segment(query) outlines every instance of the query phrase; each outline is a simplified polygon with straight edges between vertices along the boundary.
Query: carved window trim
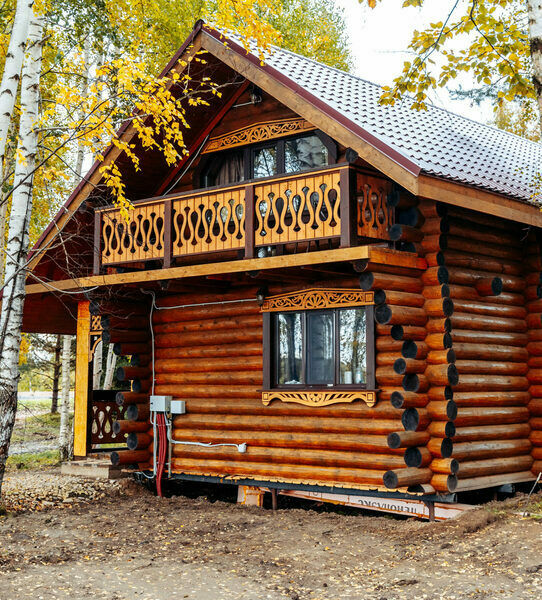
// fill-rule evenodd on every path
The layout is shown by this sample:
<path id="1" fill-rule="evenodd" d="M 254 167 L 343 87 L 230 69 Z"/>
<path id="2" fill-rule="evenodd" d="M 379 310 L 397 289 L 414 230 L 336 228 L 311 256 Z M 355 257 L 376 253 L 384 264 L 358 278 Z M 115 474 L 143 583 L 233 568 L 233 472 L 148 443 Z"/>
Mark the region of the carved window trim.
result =
<path id="1" fill-rule="evenodd" d="M 204 154 L 256 143 L 288 136 L 298 132 L 303 132 L 315 130 L 316 128 L 302 118 L 290 118 L 259 123 L 235 130 L 235 131 L 210 138 L 202 153 Z"/>
<path id="2" fill-rule="evenodd" d="M 275 400 L 300 404 L 315 407 L 347 402 L 362 401 L 371 407 L 375 405 L 377 398 L 375 382 L 374 294 L 357 289 L 313 288 L 269 297 L 265 299 L 261 309 L 263 316 L 263 376 L 262 403 L 266 405 Z M 337 384 L 331 387 L 304 384 L 284 386 L 273 385 L 274 377 L 276 340 L 272 320 L 273 313 L 296 311 L 301 312 L 360 307 L 367 306 L 366 319 L 366 346 L 367 350 L 366 361 L 366 384 L 357 386 L 350 384 Z"/>

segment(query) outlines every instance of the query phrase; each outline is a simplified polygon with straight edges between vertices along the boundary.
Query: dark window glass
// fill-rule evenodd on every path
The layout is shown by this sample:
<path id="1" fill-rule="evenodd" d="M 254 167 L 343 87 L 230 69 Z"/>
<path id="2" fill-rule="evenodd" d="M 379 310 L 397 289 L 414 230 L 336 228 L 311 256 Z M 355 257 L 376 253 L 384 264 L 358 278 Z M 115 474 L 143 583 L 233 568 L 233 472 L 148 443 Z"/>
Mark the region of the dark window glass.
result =
<path id="1" fill-rule="evenodd" d="M 285 172 L 296 172 L 323 166 L 328 165 L 328 151 L 320 139 L 315 135 L 285 141 Z"/>
<path id="2" fill-rule="evenodd" d="M 290 385 L 303 383 L 302 374 L 302 346 L 303 342 L 302 333 L 302 313 L 294 312 L 288 313 L 281 313 L 277 315 L 278 333 L 278 350 L 277 381 L 278 385 Z"/>
<path id="3" fill-rule="evenodd" d="M 275 146 L 270 147 L 261 148 L 254 151 L 253 156 L 253 177 L 258 178 L 276 175 L 277 173 L 277 151 Z"/>
<path id="4" fill-rule="evenodd" d="M 316 385 L 333 385 L 334 381 L 334 325 L 332 312 L 306 312 L 307 326 L 307 372 L 306 383 Z"/>
<path id="5" fill-rule="evenodd" d="M 204 186 L 207 187 L 232 184 L 244 180 L 244 155 L 242 151 L 237 152 L 230 152 L 217 157 L 210 163 L 204 176 Z"/>
<path id="6" fill-rule="evenodd" d="M 339 315 L 340 381 L 341 384 L 355 384 L 357 385 L 366 383 L 366 313 L 365 308 L 357 308 L 355 309 L 346 309 L 340 310 Z"/>

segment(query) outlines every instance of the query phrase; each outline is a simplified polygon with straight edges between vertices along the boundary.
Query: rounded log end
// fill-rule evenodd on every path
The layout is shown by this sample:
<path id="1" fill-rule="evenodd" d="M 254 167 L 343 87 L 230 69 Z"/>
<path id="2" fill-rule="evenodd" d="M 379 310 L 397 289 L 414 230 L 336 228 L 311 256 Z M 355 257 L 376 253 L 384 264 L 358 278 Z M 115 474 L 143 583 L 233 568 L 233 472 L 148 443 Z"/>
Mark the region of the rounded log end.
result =
<path id="1" fill-rule="evenodd" d="M 388 471 L 384 474 L 383 479 L 384 485 L 389 489 L 393 489 L 397 488 L 398 484 L 398 478 L 397 474 L 393 471 Z"/>
<path id="2" fill-rule="evenodd" d="M 138 408 L 136 404 L 130 404 L 126 410 L 125 414 L 125 418 L 128 420 L 133 421 L 137 421 L 138 417 Z"/>
<path id="3" fill-rule="evenodd" d="M 452 400 L 449 400 L 446 406 L 446 414 L 448 418 L 452 421 L 456 419 L 458 412 L 458 408 L 456 403 Z"/>
<path id="4" fill-rule="evenodd" d="M 457 459 L 452 459 L 450 462 L 450 470 L 452 475 L 456 475 L 458 473 L 459 469 L 459 463 Z"/>
<path id="5" fill-rule="evenodd" d="M 390 241 L 398 241 L 401 237 L 403 233 L 403 226 L 400 224 L 396 223 L 390 227 L 388 231 Z"/>
<path id="6" fill-rule="evenodd" d="M 114 451 L 112 453 L 111 451 L 110 459 L 113 466 L 118 466 L 120 462 L 120 457 L 118 452 Z"/>
<path id="7" fill-rule="evenodd" d="M 404 400 L 404 396 L 399 391 L 395 391 L 393 392 L 392 392 L 390 400 L 393 407 L 399 409 L 403 406 Z"/>
<path id="8" fill-rule="evenodd" d="M 117 342 L 113 344 L 113 353 L 118 356 L 120 356 L 122 351 L 121 344 Z"/>
<path id="9" fill-rule="evenodd" d="M 447 250 L 448 246 L 448 239 L 446 234 L 441 234 L 439 237 L 439 246 L 441 250 Z"/>
<path id="10" fill-rule="evenodd" d="M 138 354 L 133 354 L 130 358 L 130 365 L 135 367 L 140 366 L 141 360 L 140 362 L 140 358 Z"/>
<path id="11" fill-rule="evenodd" d="M 125 371 L 123 367 L 118 367 L 115 372 L 115 376 L 118 381 L 125 381 Z"/>
<path id="12" fill-rule="evenodd" d="M 446 400 L 452 400 L 453 398 L 453 389 L 450 387 L 452 386 L 446 386 L 444 390 L 444 396 Z"/>
<path id="13" fill-rule="evenodd" d="M 359 282 L 361 290 L 367 291 L 371 289 L 374 283 L 374 274 L 369 272 L 367 273 L 362 273 L 359 278 Z"/>
<path id="14" fill-rule="evenodd" d="M 497 296 L 501 294 L 503 290 L 503 282 L 501 278 L 499 277 L 494 277 L 491 283 L 491 288 L 493 292 L 494 295 Z"/>
<path id="15" fill-rule="evenodd" d="M 408 242 L 402 242 L 400 248 L 398 248 L 404 252 L 417 253 L 417 250 L 416 245 L 414 242 L 410 242 L 406 241 Z"/>
<path id="16" fill-rule="evenodd" d="M 438 251 L 436 255 L 436 261 L 438 266 L 445 266 L 445 256 L 443 252 L 442 251 Z"/>
<path id="17" fill-rule="evenodd" d="M 395 372 L 402 375 L 405 374 L 407 367 L 407 363 L 405 359 L 403 358 L 399 358 L 394 362 L 394 366 L 393 367 Z"/>
<path id="18" fill-rule="evenodd" d="M 403 413 L 401 418 L 403 426 L 406 431 L 415 431 L 418 427 L 420 418 L 419 417 L 419 413 L 417 409 L 411 407 L 406 409 Z"/>
<path id="19" fill-rule="evenodd" d="M 444 298 L 450 297 L 450 288 L 448 284 L 442 284 L 441 289 L 441 297 Z"/>
<path id="20" fill-rule="evenodd" d="M 113 424 L 113 431 L 115 435 L 118 435 L 120 432 L 121 427 L 119 422 L 117 421 L 116 420 Z"/>
<path id="21" fill-rule="evenodd" d="M 538 285 L 537 288 L 537 296 L 539 299 L 542 298 L 542 285 Z"/>
<path id="22" fill-rule="evenodd" d="M 446 354 L 447 362 L 450 363 L 455 363 L 456 359 L 456 355 L 454 350 L 450 348 Z"/>
<path id="23" fill-rule="evenodd" d="M 409 467 L 415 467 L 417 468 L 421 466 L 423 458 L 422 454 L 419 448 L 415 447 L 410 447 L 406 449 L 404 456 L 405 464 Z"/>
<path id="24" fill-rule="evenodd" d="M 401 439 L 398 433 L 397 432 L 393 432 L 388 435 L 387 439 L 388 447 L 392 449 L 396 449 L 400 448 L 401 443 Z"/>
<path id="25" fill-rule="evenodd" d="M 382 304 L 377 306 L 376 306 L 374 311 L 375 319 L 378 324 L 385 325 L 389 323 L 392 317 L 392 311 L 390 307 L 386 304 Z"/>
<path id="26" fill-rule="evenodd" d="M 132 381 L 132 391 L 138 393 L 140 393 L 142 388 L 142 385 L 140 380 L 139 379 L 135 379 L 133 380 Z"/>
<path id="27" fill-rule="evenodd" d="M 415 374 L 406 374 L 403 378 L 402 384 L 405 391 L 417 392 L 420 386 L 419 377 Z"/>
<path id="28" fill-rule="evenodd" d="M 451 334 L 449 332 L 445 332 L 443 336 L 443 345 L 445 349 L 449 349 L 452 348 L 453 343 Z"/>
<path id="29" fill-rule="evenodd" d="M 445 426 L 445 428 L 444 433 L 447 438 L 452 438 L 454 437 L 456 432 L 456 428 L 453 422 L 452 421 L 448 421 Z"/>
<path id="30" fill-rule="evenodd" d="M 449 384 L 452 386 L 457 385 L 459 382 L 459 374 L 457 368 L 454 364 L 449 364 L 448 368 L 447 369 L 447 373 Z"/>
<path id="31" fill-rule="evenodd" d="M 453 314 L 454 310 L 454 304 L 451 298 L 447 297 L 443 299 L 442 304 L 443 313 L 445 317 L 449 317 Z"/>
<path id="32" fill-rule="evenodd" d="M 109 344 L 111 341 L 111 334 L 109 330 L 107 329 L 103 329 L 102 334 L 102 340 L 104 344 Z"/>
<path id="33" fill-rule="evenodd" d="M 125 400 L 123 392 L 117 392 L 116 396 L 115 397 L 116 404 L 119 406 L 121 406 L 123 405 Z"/>
<path id="34" fill-rule="evenodd" d="M 450 229 L 450 224 L 448 220 L 446 219 L 442 219 L 440 225 L 440 229 L 441 233 L 445 234 L 449 233 Z"/>
<path id="35" fill-rule="evenodd" d="M 437 277 L 439 284 L 448 284 L 449 282 L 449 274 L 448 269 L 444 266 L 440 266 L 438 269 L 437 273 Z"/>
<path id="36" fill-rule="evenodd" d="M 402 341 L 404 336 L 404 329 L 402 325 L 393 325 L 391 328 L 391 336 L 394 340 L 398 341 Z"/>
<path id="37" fill-rule="evenodd" d="M 374 291 L 374 299 L 375 305 L 384 304 L 386 300 L 386 295 L 385 291 L 381 289 L 378 289 Z"/>
<path id="38" fill-rule="evenodd" d="M 137 434 L 138 433 L 132 432 L 128 434 L 126 442 L 129 450 L 136 450 L 138 446 L 138 438 Z"/>
<path id="39" fill-rule="evenodd" d="M 418 351 L 418 347 L 416 343 L 412 340 L 407 340 L 403 343 L 401 352 L 403 357 L 412 359 L 416 358 Z"/>
<path id="40" fill-rule="evenodd" d="M 453 443 L 451 439 L 449 438 L 444 438 L 441 443 L 441 452 L 442 458 L 447 458 L 451 457 L 453 450 Z"/>
<path id="41" fill-rule="evenodd" d="M 458 480 L 456 475 L 452 474 L 447 477 L 447 487 L 449 492 L 454 492 L 456 489 L 458 484 Z"/>
<path id="42" fill-rule="evenodd" d="M 441 202 L 437 202 L 436 205 L 437 214 L 442 218 L 446 218 L 448 214 L 448 205 Z"/>

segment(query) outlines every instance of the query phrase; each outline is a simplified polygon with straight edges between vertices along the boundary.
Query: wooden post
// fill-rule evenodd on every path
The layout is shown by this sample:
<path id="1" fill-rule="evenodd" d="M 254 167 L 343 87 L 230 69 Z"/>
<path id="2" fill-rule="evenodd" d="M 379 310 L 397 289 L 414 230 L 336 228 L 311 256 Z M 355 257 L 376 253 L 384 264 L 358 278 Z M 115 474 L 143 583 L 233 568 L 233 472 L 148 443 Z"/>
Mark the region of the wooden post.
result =
<path id="1" fill-rule="evenodd" d="M 90 342 L 90 324 L 89 301 L 80 301 L 78 305 L 77 334 L 75 389 L 74 422 L 74 457 L 86 457 L 88 448 L 88 438 L 89 380 Z"/>
<path id="2" fill-rule="evenodd" d="M 163 253 L 164 251 L 163 266 L 164 268 L 168 268 L 171 266 L 172 248 L 172 200 L 164 200 L 164 244 Z"/>
<path id="3" fill-rule="evenodd" d="M 264 494 L 265 494 L 264 490 L 258 487 L 253 486 L 249 486 L 239 485 L 238 488 L 238 496 L 237 503 L 249 506 L 253 506 L 262 507 L 263 505 Z"/>
<path id="4" fill-rule="evenodd" d="M 344 248 L 358 245 L 357 226 L 357 208 L 355 188 L 356 180 L 356 176 L 355 171 L 351 168 L 343 168 L 340 172 L 340 207 L 341 229 L 341 237 L 340 246 Z"/>
<path id="5" fill-rule="evenodd" d="M 245 258 L 254 258 L 255 246 L 255 208 L 254 185 L 247 185 L 245 188 Z"/>
<path id="6" fill-rule="evenodd" d="M 95 210 L 94 219 L 94 253 L 93 274 L 98 276 L 100 272 L 101 260 L 101 212 Z"/>

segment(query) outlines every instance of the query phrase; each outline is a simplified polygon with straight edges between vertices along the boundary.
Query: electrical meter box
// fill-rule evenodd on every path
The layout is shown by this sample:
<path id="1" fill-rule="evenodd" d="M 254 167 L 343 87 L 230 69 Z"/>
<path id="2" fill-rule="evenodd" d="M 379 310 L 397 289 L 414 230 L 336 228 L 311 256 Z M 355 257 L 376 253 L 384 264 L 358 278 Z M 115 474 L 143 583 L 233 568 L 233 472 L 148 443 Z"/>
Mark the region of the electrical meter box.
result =
<path id="1" fill-rule="evenodd" d="M 150 395 L 150 410 L 154 412 L 158 412 L 169 413 L 171 408 L 172 396 L 154 395 Z"/>
<path id="2" fill-rule="evenodd" d="M 177 400 L 172 400 L 171 403 L 170 407 L 170 411 L 172 415 L 176 415 L 185 414 L 186 410 L 185 401 Z"/>

